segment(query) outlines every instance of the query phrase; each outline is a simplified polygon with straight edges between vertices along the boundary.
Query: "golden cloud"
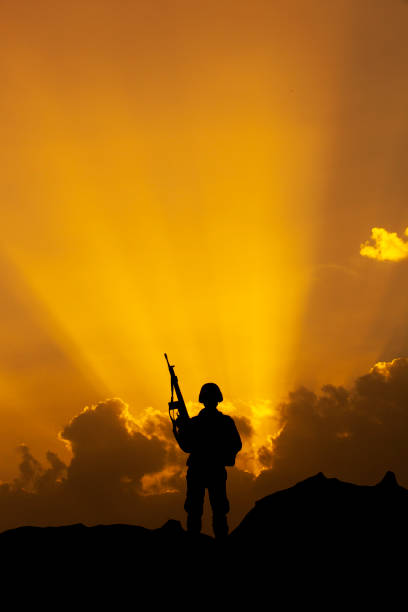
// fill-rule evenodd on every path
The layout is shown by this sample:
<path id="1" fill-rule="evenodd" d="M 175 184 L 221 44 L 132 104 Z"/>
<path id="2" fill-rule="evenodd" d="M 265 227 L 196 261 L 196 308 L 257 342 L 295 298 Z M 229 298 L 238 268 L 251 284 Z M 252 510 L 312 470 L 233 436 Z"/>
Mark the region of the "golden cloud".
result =
<path id="1" fill-rule="evenodd" d="M 360 245 L 360 254 L 363 256 L 378 260 L 379 261 L 399 261 L 408 257 L 408 241 L 406 242 L 394 232 L 388 232 L 385 228 L 373 227 L 371 233 L 371 239 Z M 404 233 L 408 237 L 408 226 Z"/>

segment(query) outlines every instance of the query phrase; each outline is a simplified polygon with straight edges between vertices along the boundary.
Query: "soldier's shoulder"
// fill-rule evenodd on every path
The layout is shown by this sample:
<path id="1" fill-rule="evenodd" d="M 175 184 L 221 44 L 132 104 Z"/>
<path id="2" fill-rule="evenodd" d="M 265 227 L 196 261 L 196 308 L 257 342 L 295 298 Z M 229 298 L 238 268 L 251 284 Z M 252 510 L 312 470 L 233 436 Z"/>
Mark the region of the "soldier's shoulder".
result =
<path id="1" fill-rule="evenodd" d="M 234 421 L 232 417 L 219 411 L 220 418 L 222 418 L 225 422 L 230 424 L 233 423 L 234 423 Z"/>

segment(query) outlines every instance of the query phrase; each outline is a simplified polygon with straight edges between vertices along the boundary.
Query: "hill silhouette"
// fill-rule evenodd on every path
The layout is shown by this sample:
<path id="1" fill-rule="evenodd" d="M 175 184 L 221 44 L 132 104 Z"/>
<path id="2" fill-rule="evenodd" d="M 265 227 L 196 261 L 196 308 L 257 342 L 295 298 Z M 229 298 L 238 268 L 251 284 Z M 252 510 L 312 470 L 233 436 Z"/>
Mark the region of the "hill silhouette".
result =
<path id="1" fill-rule="evenodd" d="M 81 524 L 56 527 L 21 527 L 0 533 L 0 546 L 4 560 L 21 575 L 24 569 L 32 577 L 45 575 L 53 586 L 62 579 L 76 588 L 86 578 L 86 583 L 117 585 L 137 580 L 138 584 L 151 585 L 190 584 L 207 585 L 207 590 L 217 585 L 224 588 L 233 581 L 248 589 L 262 576 L 262 585 L 279 584 L 281 592 L 288 593 L 291 585 L 310 585 L 312 581 L 344 591 L 373 579 L 397 571 L 406 555 L 407 543 L 408 490 L 400 486 L 392 472 L 388 472 L 376 486 L 361 486 L 326 477 L 319 473 L 289 488 L 260 499 L 226 540 L 221 542 L 203 534 L 193 536 L 185 531 L 178 521 L 170 520 L 159 529 L 148 529 L 138 526 L 119 524 L 87 527 Z"/>
<path id="2" fill-rule="evenodd" d="M 388 471 L 379 483 L 374 486 L 363 486 L 341 481 L 335 478 L 326 478 L 321 472 L 303 481 L 288 489 L 276 492 L 259 500 L 231 535 L 232 539 L 249 548 L 255 548 L 265 542 L 274 542 L 274 546 L 285 548 L 287 543 L 320 546 L 326 549 L 353 547 L 368 547 L 375 539 L 375 546 L 389 542 L 391 535 L 401 537 L 405 534 L 408 515 L 408 490 L 399 485 L 393 472 Z"/>

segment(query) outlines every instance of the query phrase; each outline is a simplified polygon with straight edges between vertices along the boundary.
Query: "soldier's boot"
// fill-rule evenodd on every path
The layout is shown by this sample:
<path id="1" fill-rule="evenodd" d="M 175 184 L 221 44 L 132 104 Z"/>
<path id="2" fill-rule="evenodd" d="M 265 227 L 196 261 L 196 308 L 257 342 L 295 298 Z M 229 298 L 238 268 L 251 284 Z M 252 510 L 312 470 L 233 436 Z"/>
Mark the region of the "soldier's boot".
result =
<path id="1" fill-rule="evenodd" d="M 190 533 L 195 533 L 197 534 L 201 532 L 201 516 L 198 516 L 194 514 L 188 514 L 187 517 L 187 531 Z"/>
<path id="2" fill-rule="evenodd" d="M 213 514 L 213 529 L 215 538 L 220 540 L 226 538 L 229 530 L 228 526 L 227 517 L 225 514 Z"/>

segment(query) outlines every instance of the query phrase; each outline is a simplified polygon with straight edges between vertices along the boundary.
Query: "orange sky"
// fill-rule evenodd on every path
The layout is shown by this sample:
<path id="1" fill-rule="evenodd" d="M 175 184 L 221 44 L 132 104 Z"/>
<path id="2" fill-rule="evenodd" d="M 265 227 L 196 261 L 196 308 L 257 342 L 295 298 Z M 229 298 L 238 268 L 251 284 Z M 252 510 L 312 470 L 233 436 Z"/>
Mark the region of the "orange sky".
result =
<path id="1" fill-rule="evenodd" d="M 16 445 L 26 443 L 41 460 L 49 448 L 68 461 L 69 453 L 56 436 L 83 407 L 111 397 L 121 397 L 139 419 L 148 407 L 165 412 L 170 389 L 163 351 L 175 365 L 186 400 L 196 401 L 202 382 L 218 381 L 232 412 L 250 417 L 262 443 L 276 431 L 272 425 L 275 406 L 297 385 L 348 384 L 379 361 L 405 356 L 408 350 L 406 262 L 381 262 L 360 256 L 360 245 L 370 238 L 372 227 L 383 227 L 402 236 L 406 227 L 408 66 L 408 5 L 401 0 L 348 0 L 334 4 L 319 0 L 233 1 L 40 1 L 2 2 L 0 26 L 1 62 L 1 171 L 2 242 L 0 252 L 0 279 L 3 340 L 0 349 L 0 480 L 12 478 L 17 470 Z"/>

